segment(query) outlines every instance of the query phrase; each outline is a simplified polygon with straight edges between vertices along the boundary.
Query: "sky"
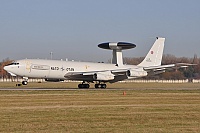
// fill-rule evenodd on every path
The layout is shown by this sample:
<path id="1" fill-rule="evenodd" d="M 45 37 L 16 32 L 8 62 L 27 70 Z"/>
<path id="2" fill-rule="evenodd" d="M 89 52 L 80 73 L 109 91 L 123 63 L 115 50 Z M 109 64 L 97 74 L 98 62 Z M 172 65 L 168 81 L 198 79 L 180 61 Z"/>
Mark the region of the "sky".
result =
<path id="1" fill-rule="evenodd" d="M 53 59 L 64 59 L 80 61 L 88 61 L 97 62 L 102 61 L 107 62 L 111 57 L 113 53 L 109 50 L 101 49 L 96 46 L 100 43 L 107 42 L 117 42 L 121 41 L 136 44 L 136 48 L 129 50 L 123 50 L 123 57 L 144 57 L 154 42 L 157 36 L 166 38 L 164 54 L 171 54 L 180 57 L 193 57 L 195 53 L 199 58 L 200 56 L 200 1 L 198 0 L 0 0 L 0 61 L 7 58 L 14 60 L 28 58 L 33 58 L 50 59 L 50 52 L 53 52 Z"/>

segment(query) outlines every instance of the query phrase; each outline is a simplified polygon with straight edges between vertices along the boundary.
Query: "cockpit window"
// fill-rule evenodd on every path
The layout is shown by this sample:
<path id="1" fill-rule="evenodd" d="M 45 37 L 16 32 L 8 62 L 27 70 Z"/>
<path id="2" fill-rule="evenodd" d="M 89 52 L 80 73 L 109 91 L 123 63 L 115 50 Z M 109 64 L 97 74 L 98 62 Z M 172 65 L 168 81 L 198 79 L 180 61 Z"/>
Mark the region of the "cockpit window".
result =
<path id="1" fill-rule="evenodd" d="M 19 63 L 15 62 L 11 63 L 7 65 L 19 65 Z"/>

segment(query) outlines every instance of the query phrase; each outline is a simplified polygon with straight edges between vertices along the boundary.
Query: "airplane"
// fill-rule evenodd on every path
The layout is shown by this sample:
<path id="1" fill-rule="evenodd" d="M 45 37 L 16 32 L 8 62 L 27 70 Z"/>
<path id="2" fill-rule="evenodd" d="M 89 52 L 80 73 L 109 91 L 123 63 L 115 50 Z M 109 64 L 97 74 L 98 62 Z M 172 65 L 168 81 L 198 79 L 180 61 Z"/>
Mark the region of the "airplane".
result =
<path id="1" fill-rule="evenodd" d="M 115 42 L 117 43 L 112 42 L 102 43 L 97 46 L 104 49 L 113 50 L 112 59 L 112 63 L 103 63 L 81 62 L 70 61 L 56 60 L 34 59 L 29 59 L 17 60 L 8 65 L 4 67 L 4 71 L 5 70 L 13 76 L 18 76 L 23 77 L 22 85 L 28 85 L 28 78 L 42 78 L 48 81 L 55 82 L 67 80 L 71 80 L 82 81 L 82 83 L 78 85 L 78 88 L 90 88 L 90 83 L 95 83 L 95 88 L 107 88 L 106 82 L 113 83 L 120 81 L 144 77 L 150 75 L 154 75 L 159 74 L 164 72 L 168 69 L 186 67 L 187 67 L 193 64 L 181 63 L 171 64 L 165 65 L 161 65 L 162 58 L 164 46 L 165 38 L 157 37 L 155 42 L 149 51 L 144 59 L 140 64 L 136 65 L 127 65 L 123 64 L 122 50 L 124 50 L 137 47 L 136 45 L 131 43 L 123 42 Z"/>

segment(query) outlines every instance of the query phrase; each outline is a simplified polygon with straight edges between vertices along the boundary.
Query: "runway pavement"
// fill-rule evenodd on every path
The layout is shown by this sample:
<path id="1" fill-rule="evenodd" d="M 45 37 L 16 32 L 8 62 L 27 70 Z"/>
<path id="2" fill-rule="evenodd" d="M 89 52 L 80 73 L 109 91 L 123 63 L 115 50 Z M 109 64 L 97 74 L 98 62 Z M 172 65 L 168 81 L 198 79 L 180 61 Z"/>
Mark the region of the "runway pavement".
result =
<path id="1" fill-rule="evenodd" d="M 27 90 L 40 91 L 50 91 L 55 90 L 56 92 L 56 90 L 60 91 L 65 90 L 86 90 L 86 89 L 82 89 L 72 88 L 0 88 L 0 91 L 23 91 Z M 87 89 L 88 90 L 95 90 L 93 89 Z"/>
<path id="2" fill-rule="evenodd" d="M 100 89 L 90 88 L 89 90 L 88 88 L 86 89 L 72 88 L 7 88 L 3 89 L 5 88 L 0 88 L 0 91 L 29 91 L 27 90 L 34 91 L 60 91 L 75 90 L 79 90 L 83 91 L 92 90 L 138 90 L 140 89 L 136 89 L 124 88 L 126 89 L 120 88 L 116 88 L 118 89 L 114 88 Z"/>
<path id="3" fill-rule="evenodd" d="M 113 88 L 99 89 L 91 88 L 87 89 L 71 88 L 0 88 L 0 91 L 29 91 L 27 90 L 34 91 L 60 91 L 75 90 L 81 90 L 85 91 L 90 90 L 199 90 L 199 88 Z"/>

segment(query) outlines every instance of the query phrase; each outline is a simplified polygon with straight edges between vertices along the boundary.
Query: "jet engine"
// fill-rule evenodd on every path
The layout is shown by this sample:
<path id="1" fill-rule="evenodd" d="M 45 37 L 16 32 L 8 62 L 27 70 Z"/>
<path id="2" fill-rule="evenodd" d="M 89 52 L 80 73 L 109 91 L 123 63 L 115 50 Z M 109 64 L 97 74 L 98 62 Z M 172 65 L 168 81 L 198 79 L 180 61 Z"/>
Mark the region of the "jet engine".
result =
<path id="1" fill-rule="evenodd" d="M 113 80 L 115 75 L 110 72 L 111 71 L 108 71 L 104 72 L 98 72 L 93 75 L 93 79 L 96 80 L 102 81 Z"/>
<path id="2" fill-rule="evenodd" d="M 127 76 L 132 77 L 140 77 L 147 76 L 148 73 L 145 71 L 140 71 L 132 70 L 128 70 L 127 72 Z"/>

